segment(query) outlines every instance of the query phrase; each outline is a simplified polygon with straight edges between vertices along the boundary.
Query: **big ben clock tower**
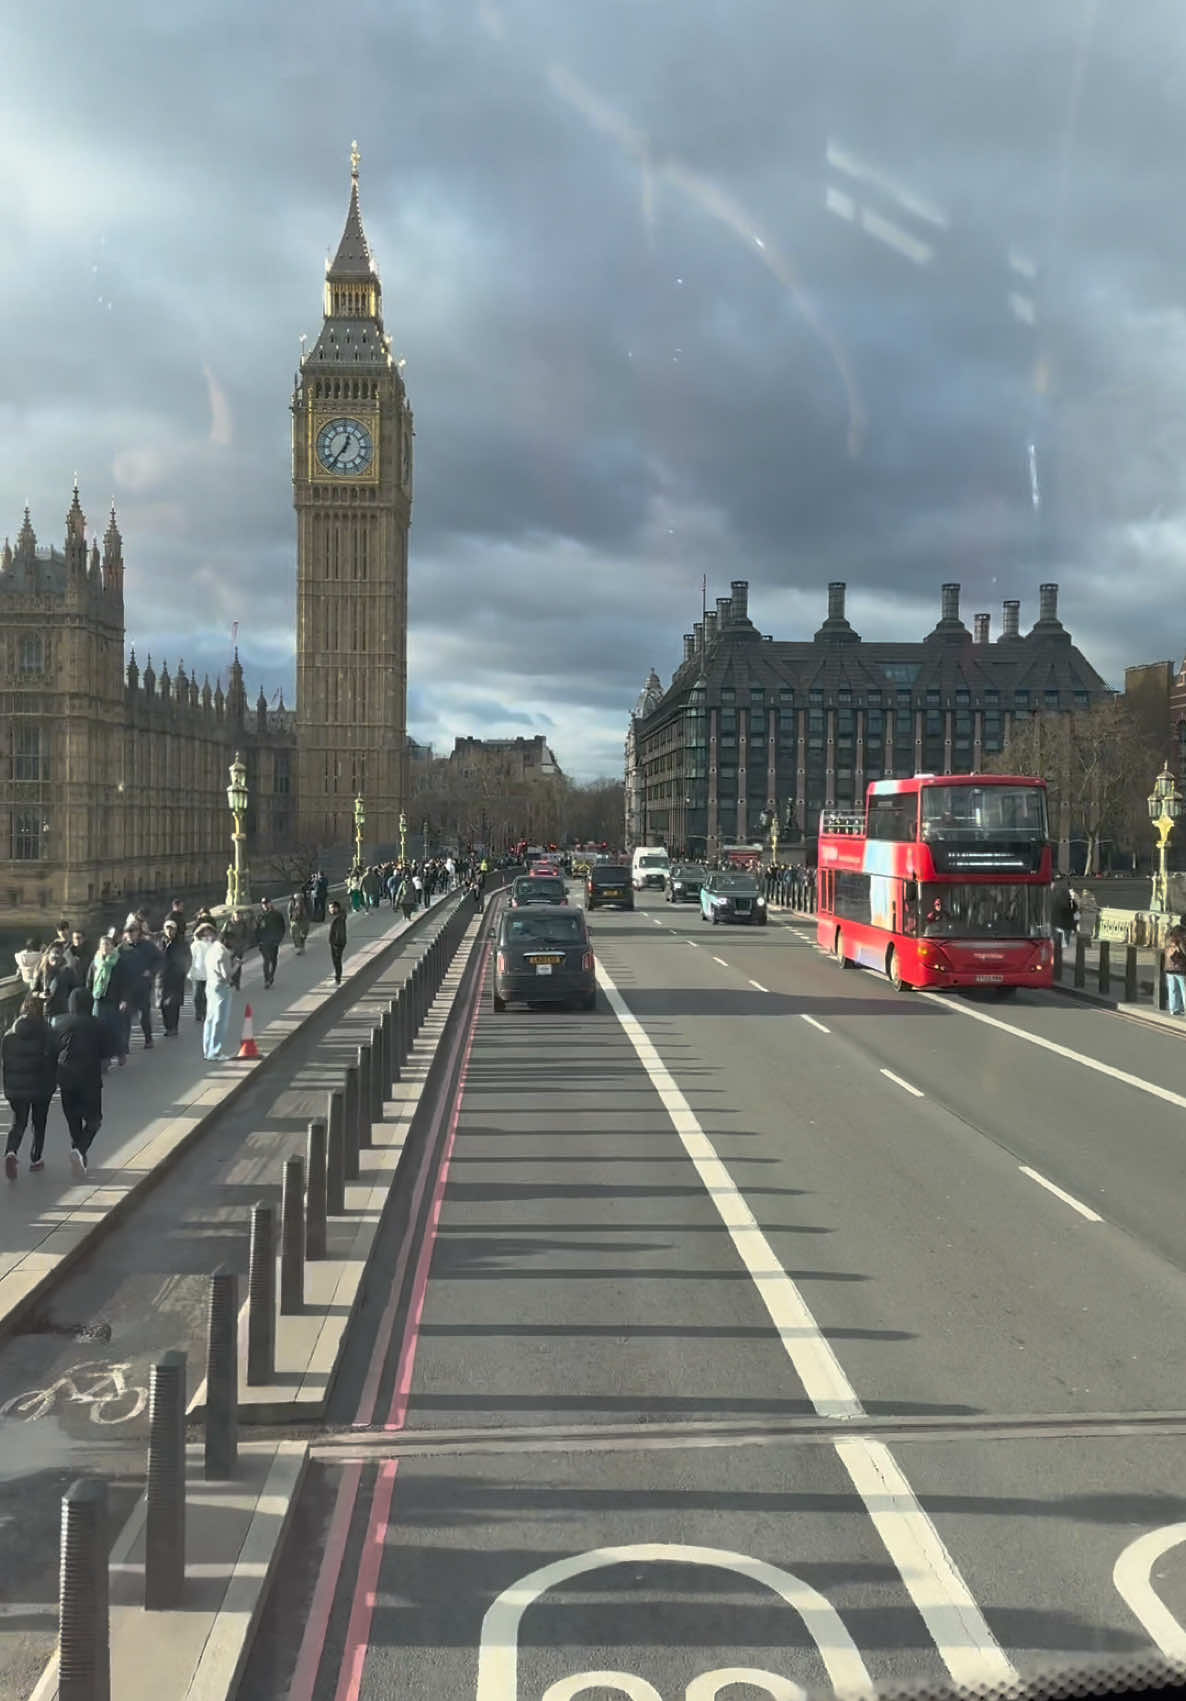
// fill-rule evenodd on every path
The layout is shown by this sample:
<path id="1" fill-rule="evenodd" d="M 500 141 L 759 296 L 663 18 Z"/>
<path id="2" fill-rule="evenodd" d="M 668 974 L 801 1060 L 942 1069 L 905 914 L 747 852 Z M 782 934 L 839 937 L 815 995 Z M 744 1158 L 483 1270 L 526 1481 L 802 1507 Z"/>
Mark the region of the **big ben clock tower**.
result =
<path id="1" fill-rule="evenodd" d="M 412 493 L 412 415 L 382 318 L 381 285 L 361 219 L 358 182 L 359 153 L 352 148 L 350 202 L 341 241 L 326 274 L 323 324 L 313 347 L 303 354 L 293 393 L 293 489 L 297 520 L 297 659 L 298 797 L 302 839 L 328 849 L 353 843 L 353 798 L 360 793 L 365 801 L 368 846 L 393 845 L 398 838 L 398 816 L 405 803 L 407 559 Z"/>

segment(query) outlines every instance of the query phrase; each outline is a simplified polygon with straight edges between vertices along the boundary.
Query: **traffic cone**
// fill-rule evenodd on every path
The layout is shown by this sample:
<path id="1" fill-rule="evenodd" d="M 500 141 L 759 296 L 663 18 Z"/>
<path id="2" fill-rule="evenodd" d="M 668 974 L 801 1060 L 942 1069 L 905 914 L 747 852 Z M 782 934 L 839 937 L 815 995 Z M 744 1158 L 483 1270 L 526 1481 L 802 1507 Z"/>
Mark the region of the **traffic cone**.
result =
<path id="1" fill-rule="evenodd" d="M 241 1060 L 250 1060 L 259 1059 L 261 1055 L 254 1037 L 253 1028 L 253 1015 L 252 1006 L 248 1003 L 245 1009 L 240 1048 L 237 1057 Z"/>

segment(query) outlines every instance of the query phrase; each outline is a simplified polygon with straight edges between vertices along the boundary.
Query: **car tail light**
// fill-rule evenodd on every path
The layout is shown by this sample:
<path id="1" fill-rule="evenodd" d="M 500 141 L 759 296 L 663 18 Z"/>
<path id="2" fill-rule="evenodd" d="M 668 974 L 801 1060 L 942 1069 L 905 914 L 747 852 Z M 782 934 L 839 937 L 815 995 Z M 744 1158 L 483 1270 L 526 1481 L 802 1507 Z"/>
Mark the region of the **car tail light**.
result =
<path id="1" fill-rule="evenodd" d="M 592 951 L 588 951 L 584 953 L 582 960 L 582 970 L 586 972 L 592 972 L 594 967 L 594 957 Z"/>
<path id="2" fill-rule="evenodd" d="M 496 960 L 497 972 L 502 975 L 507 974 L 507 957 L 505 952 L 499 950 Z"/>

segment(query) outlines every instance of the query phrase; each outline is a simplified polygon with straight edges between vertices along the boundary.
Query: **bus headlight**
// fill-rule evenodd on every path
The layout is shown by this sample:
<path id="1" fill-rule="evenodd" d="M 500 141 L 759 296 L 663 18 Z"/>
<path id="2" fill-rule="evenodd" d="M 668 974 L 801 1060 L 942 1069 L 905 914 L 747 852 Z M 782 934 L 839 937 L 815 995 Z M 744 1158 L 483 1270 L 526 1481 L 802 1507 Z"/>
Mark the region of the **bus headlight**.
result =
<path id="1" fill-rule="evenodd" d="M 766 904 L 766 900 L 764 896 L 759 895 L 756 900 L 757 907 L 765 907 Z"/>

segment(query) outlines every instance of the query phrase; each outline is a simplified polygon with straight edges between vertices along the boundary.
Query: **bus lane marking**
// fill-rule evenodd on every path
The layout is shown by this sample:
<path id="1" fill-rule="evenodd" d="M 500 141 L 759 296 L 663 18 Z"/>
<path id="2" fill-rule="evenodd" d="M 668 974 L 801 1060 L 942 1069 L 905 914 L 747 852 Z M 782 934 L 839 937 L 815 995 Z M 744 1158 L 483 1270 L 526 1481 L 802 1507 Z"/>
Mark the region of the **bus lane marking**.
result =
<path id="1" fill-rule="evenodd" d="M 902 1078 L 889 1069 L 882 1066 L 880 1073 L 910 1094 L 920 1098 L 925 1096 L 924 1092 Z"/>
<path id="2" fill-rule="evenodd" d="M 807 1013 L 801 1012 L 801 1019 L 811 1025 L 819 1031 L 825 1034 L 831 1034 L 831 1029 L 815 1018 Z"/>
<path id="3" fill-rule="evenodd" d="M 782 1267 L 742 1194 L 662 1060 L 641 1022 L 635 1017 L 601 963 L 596 975 L 608 1002 L 664 1105 L 680 1107 L 673 1126 L 763 1303 L 791 1365 L 818 1416 L 850 1420 L 865 1416 L 864 1408 L 795 1282 Z M 949 1673 L 957 1684 L 1008 1683 L 1016 1679 L 1015 1668 L 999 1645 L 941 1537 L 888 1448 L 871 1438 L 856 1435 L 835 1445 L 836 1452 Z"/>
<path id="4" fill-rule="evenodd" d="M 1114 1586 L 1150 1638 L 1168 1659 L 1186 1663 L 1186 1630 L 1160 1599 L 1152 1585 L 1152 1572 L 1156 1561 L 1172 1548 L 1186 1541 L 1186 1523 L 1175 1523 L 1148 1532 L 1129 1543 L 1117 1559 L 1113 1572 Z"/>
<path id="5" fill-rule="evenodd" d="M 1021 1039 L 1043 1050 L 1077 1063 L 1090 1070 L 1118 1081 L 1179 1108 L 1186 1109 L 1186 1096 L 1161 1086 L 1039 1035 L 960 1003 L 952 1002 L 948 997 L 918 989 L 913 996 L 927 999 L 945 1010 L 991 1026 Z"/>
<path id="6" fill-rule="evenodd" d="M 1102 1222 L 1103 1218 L 1099 1214 L 1076 1199 L 1070 1194 L 1029 1166 L 1021 1163 L 1019 1167 L 1021 1172 L 1064 1202 L 1086 1220 L 1093 1222 Z"/>

